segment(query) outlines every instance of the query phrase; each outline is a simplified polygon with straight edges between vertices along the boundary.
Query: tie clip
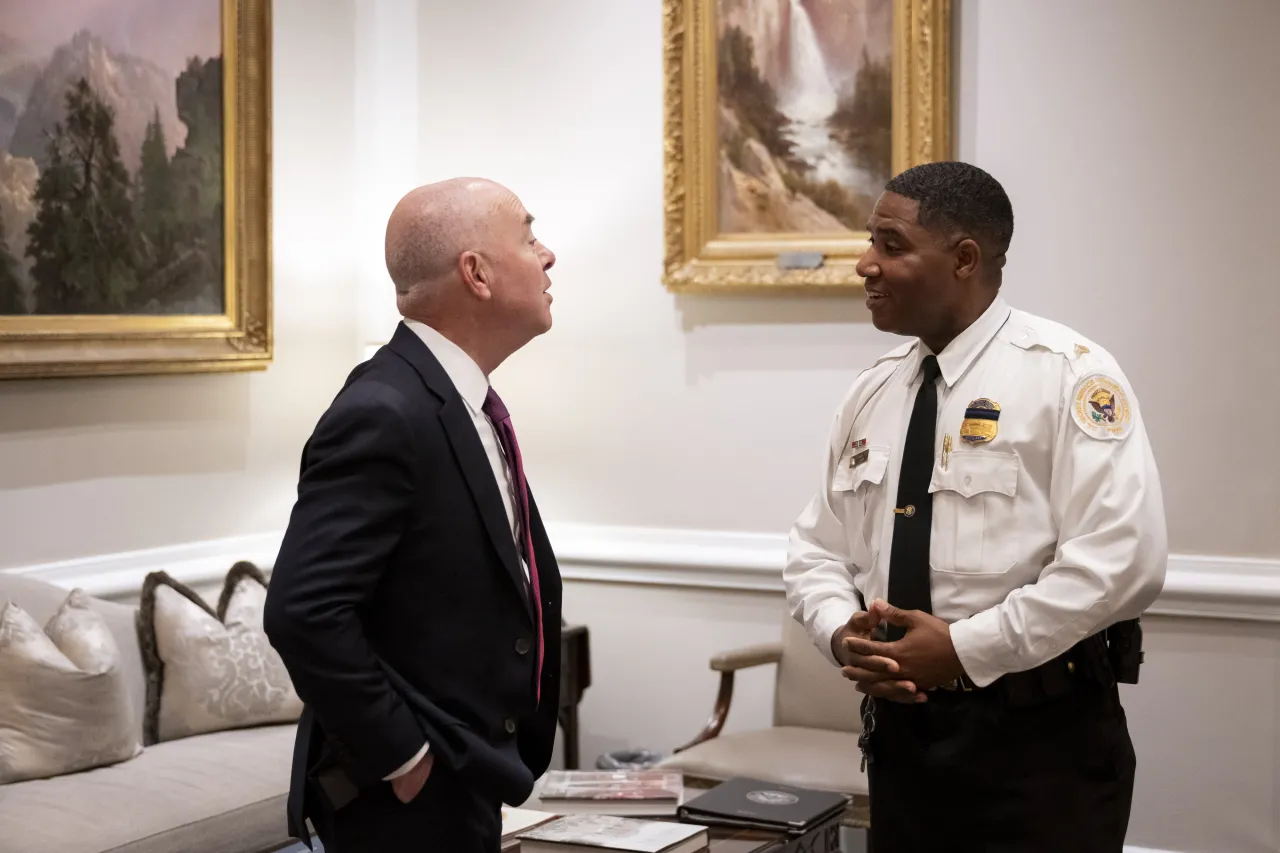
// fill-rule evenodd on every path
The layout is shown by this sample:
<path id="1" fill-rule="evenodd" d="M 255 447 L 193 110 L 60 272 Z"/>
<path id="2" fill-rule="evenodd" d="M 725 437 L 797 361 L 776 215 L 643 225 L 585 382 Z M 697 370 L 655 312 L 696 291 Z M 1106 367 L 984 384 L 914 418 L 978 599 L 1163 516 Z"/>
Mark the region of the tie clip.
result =
<path id="1" fill-rule="evenodd" d="M 895 508 L 894 510 L 895 514 L 899 514 L 903 515 L 907 518 L 910 518 L 914 516 L 916 512 L 914 505 L 909 505 L 904 508 Z"/>

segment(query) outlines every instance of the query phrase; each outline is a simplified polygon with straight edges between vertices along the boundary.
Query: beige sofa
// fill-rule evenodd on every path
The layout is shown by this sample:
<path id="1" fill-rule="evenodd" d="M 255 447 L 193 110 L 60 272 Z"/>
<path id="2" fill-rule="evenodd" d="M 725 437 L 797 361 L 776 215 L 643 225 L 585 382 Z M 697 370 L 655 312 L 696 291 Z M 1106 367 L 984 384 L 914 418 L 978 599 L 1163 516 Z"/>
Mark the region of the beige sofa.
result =
<path id="1" fill-rule="evenodd" d="M 0 852 L 7 853 L 260 853 L 288 845 L 285 810 L 295 725 L 277 725 L 200 735 L 146 747 L 138 757 L 120 764 L 54 778 L 0 785 Z M 134 701 L 135 724 L 141 744 L 145 680 L 136 627 L 136 607 L 94 599 L 94 607 L 103 614 L 121 650 Z M 43 625 L 67 596 L 67 589 L 0 571 L 0 604 L 10 599 Z"/>

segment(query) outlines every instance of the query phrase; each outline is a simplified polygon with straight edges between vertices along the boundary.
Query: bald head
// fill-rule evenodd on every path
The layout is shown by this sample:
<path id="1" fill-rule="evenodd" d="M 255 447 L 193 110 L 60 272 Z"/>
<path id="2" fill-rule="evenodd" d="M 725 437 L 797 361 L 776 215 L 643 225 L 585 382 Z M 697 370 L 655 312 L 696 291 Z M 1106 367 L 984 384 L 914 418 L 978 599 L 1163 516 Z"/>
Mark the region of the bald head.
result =
<path id="1" fill-rule="evenodd" d="M 479 178 L 456 178 L 419 187 L 406 194 L 394 208 L 387 225 L 385 243 L 386 265 L 399 297 L 403 298 L 443 280 L 456 271 L 460 255 L 465 251 L 482 249 L 489 238 L 494 213 L 506 206 L 519 207 L 519 202 L 511 191 L 492 181 Z"/>

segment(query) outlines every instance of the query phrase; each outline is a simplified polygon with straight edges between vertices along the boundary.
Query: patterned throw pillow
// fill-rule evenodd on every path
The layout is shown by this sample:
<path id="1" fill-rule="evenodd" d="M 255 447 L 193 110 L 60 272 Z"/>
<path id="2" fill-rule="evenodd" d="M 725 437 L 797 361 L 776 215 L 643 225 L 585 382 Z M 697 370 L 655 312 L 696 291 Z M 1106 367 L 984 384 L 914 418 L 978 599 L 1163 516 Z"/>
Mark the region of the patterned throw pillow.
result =
<path id="1" fill-rule="evenodd" d="M 147 745 L 214 731 L 297 721 L 303 708 L 280 657 L 271 646 L 263 629 L 267 580 L 251 563 L 239 562 L 227 574 L 216 612 L 195 592 L 161 572 L 152 573 L 144 580 L 139 617 L 139 633 L 148 683 L 143 735 Z"/>
<path id="2" fill-rule="evenodd" d="M 128 682 L 122 670 L 120 651 L 103 617 L 91 608 L 89 596 L 75 588 L 43 629 L 29 614 L 11 602 L 0 608 L 0 784 L 50 777 L 124 761 L 135 757 L 141 750 L 132 721 L 133 711 Z"/>

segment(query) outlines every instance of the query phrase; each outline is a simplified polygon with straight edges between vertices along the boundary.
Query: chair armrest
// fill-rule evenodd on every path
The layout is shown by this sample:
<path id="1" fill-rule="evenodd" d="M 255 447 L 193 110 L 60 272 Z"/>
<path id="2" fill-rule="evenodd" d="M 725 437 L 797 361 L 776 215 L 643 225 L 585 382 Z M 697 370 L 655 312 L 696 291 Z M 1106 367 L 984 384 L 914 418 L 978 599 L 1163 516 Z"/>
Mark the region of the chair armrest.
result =
<path id="1" fill-rule="evenodd" d="M 781 659 L 783 651 L 781 642 L 774 642 L 745 647 L 720 653 L 712 657 L 710 663 L 710 668 L 715 671 L 724 672 L 730 672 L 762 665 L 778 663 Z"/>
<path id="2" fill-rule="evenodd" d="M 692 740 L 676 748 L 673 752 L 677 753 L 718 736 L 727 720 L 732 698 L 735 672 L 739 670 L 767 664 L 777 664 L 782 658 L 782 643 L 776 642 L 751 646 L 717 654 L 710 661 L 710 668 L 721 673 L 719 689 L 711 716 L 700 733 Z"/>

